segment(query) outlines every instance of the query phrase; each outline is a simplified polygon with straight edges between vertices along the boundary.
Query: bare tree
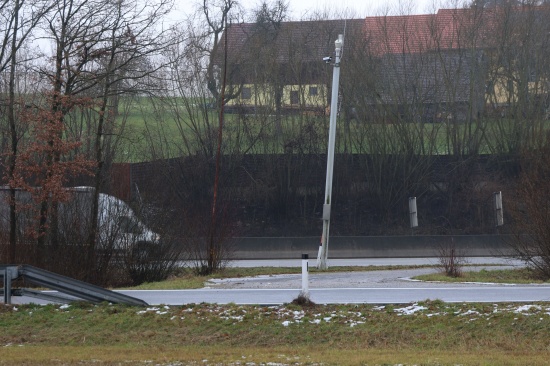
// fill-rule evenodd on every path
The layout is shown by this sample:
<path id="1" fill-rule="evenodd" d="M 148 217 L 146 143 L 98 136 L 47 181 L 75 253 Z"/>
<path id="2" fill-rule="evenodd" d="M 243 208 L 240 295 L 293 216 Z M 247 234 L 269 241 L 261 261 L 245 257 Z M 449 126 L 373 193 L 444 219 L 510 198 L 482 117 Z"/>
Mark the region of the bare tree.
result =
<path id="1" fill-rule="evenodd" d="M 211 46 L 202 49 L 208 53 L 207 80 L 207 84 L 208 88 L 215 100 L 217 106 L 220 106 L 221 101 L 221 83 L 222 77 L 221 70 L 216 67 L 217 63 L 215 58 L 224 58 L 224 42 L 222 36 L 230 19 L 230 12 L 238 7 L 238 2 L 235 0 L 203 0 L 202 7 L 202 14 L 208 26 L 208 31 L 200 35 L 201 40 L 209 39 L 206 44 Z M 198 43 L 194 46 L 200 47 Z M 225 96 L 230 99 L 229 95 Z"/>
<path id="2" fill-rule="evenodd" d="M 550 166 L 547 156 L 550 151 L 548 141 L 543 147 L 526 152 L 522 161 L 522 173 L 511 200 L 510 211 L 514 236 L 514 240 L 509 243 L 513 251 L 513 256 L 525 262 L 527 266 L 533 270 L 537 276 L 546 281 L 550 278 L 550 231 L 547 223 L 550 218 L 550 186 L 549 182 L 550 172 Z"/>
<path id="3" fill-rule="evenodd" d="M 233 93 L 229 88 L 225 94 L 221 77 L 229 72 L 230 66 L 222 60 L 222 67 L 216 72 L 215 58 L 225 51 L 226 39 L 218 38 L 226 26 L 227 17 L 235 4 L 231 2 L 222 2 L 217 9 L 205 2 L 201 12 L 193 15 L 182 26 L 182 30 L 174 29 L 170 36 L 177 41 L 164 54 L 171 67 L 165 73 L 170 88 L 163 94 L 153 97 L 150 102 L 154 109 L 155 118 L 146 121 L 152 157 L 157 158 L 178 157 L 167 170 L 171 191 L 176 197 L 170 201 L 170 207 L 179 213 L 170 220 L 175 235 L 179 235 L 179 240 L 186 241 L 191 257 L 195 262 L 197 271 L 207 274 L 220 269 L 227 258 L 228 249 L 221 244 L 230 236 L 231 224 L 225 182 L 232 179 L 231 172 L 238 163 L 240 151 L 247 149 L 251 142 L 247 140 L 245 123 L 240 119 L 224 121 L 223 106 Z M 193 174 L 180 174 L 180 169 L 187 168 L 188 161 L 196 165 Z M 203 23 L 197 24 L 195 16 L 201 17 Z M 163 201 L 159 193 L 154 200 Z M 166 118 L 174 128 L 168 128 Z M 222 19 L 215 18 L 216 14 Z"/>
<path id="4" fill-rule="evenodd" d="M 545 20 L 548 15 L 548 8 L 525 3 L 520 6 L 508 5 L 485 11 L 487 19 L 492 22 L 495 36 L 488 41 L 494 50 L 488 54 L 490 62 L 490 77 L 488 83 L 488 103 L 492 109 L 490 117 L 496 120 L 491 131 L 493 144 L 489 147 L 496 153 L 512 154 L 517 156 L 524 150 L 542 142 L 544 126 L 545 112 L 550 104 L 548 84 L 548 55 L 550 51 L 549 26 Z"/>
<path id="5" fill-rule="evenodd" d="M 5 153 L 5 164 L 7 168 L 5 179 L 10 187 L 10 197 L 8 202 L 10 209 L 9 261 L 15 264 L 16 258 L 17 227 L 16 212 L 16 192 L 13 180 L 15 175 L 17 158 L 19 151 L 19 141 L 22 137 L 24 129 L 19 121 L 18 115 L 25 107 L 25 91 L 17 88 L 16 83 L 18 78 L 23 78 L 26 73 L 23 66 L 26 56 L 30 56 L 29 52 L 24 53 L 23 50 L 42 18 L 53 5 L 50 1 L 34 1 L 17 0 L 13 1 L 1 1 L 0 8 L 2 30 L 0 42 L 0 74 L 7 74 L 7 95 L 6 104 L 7 128 L 9 139 L 9 151 Z"/>

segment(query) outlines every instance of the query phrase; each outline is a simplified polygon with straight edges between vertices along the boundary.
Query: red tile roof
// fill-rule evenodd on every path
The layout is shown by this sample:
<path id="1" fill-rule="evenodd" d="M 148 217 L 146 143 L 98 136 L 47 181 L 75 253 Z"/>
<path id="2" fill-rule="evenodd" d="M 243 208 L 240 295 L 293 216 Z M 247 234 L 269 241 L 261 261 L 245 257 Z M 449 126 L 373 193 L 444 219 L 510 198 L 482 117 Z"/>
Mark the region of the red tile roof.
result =
<path id="1" fill-rule="evenodd" d="M 381 56 L 387 54 L 421 53 L 436 50 L 447 50 L 478 47 L 493 47 L 498 43 L 501 20 L 511 14 L 527 15 L 538 14 L 544 18 L 548 13 L 550 6 L 525 7 L 509 8 L 503 7 L 448 9 L 441 9 L 435 14 L 391 16 L 373 16 L 362 19 L 306 21 L 282 22 L 276 32 L 274 28 L 262 31 L 272 32 L 272 42 L 266 42 L 266 37 L 256 37 L 262 30 L 256 23 L 232 24 L 229 30 L 229 48 L 232 55 L 246 54 L 247 49 L 262 49 L 262 47 L 250 48 L 255 43 L 265 44 L 264 50 L 275 49 L 277 62 L 288 62 L 292 57 L 304 61 L 317 60 L 334 52 L 334 41 L 338 35 L 345 32 L 356 37 L 361 33 L 372 56 Z"/>
<path id="2" fill-rule="evenodd" d="M 278 62 L 286 63 L 292 59 L 303 62 L 316 61 L 321 61 L 323 57 L 331 54 L 334 50 L 334 42 L 337 38 L 338 34 L 342 34 L 353 29 L 362 29 L 364 19 L 349 19 L 347 20 L 306 21 L 284 22 L 277 28 L 273 26 L 260 26 L 254 23 L 231 24 L 229 28 L 228 39 L 228 47 L 232 55 L 237 58 L 249 54 L 251 49 L 255 52 L 277 52 L 274 56 Z M 248 55 L 254 57 L 259 55 Z"/>
<path id="3" fill-rule="evenodd" d="M 475 46 L 485 46 L 495 25 L 498 14 L 497 9 L 440 9 L 436 14 L 420 15 L 392 16 L 370 17 L 365 18 L 365 32 L 367 39 L 370 44 L 373 55 L 412 53 L 420 53 L 435 50 L 448 50 L 464 48 Z"/>
<path id="4" fill-rule="evenodd" d="M 373 55 L 425 52 L 432 47 L 432 41 L 430 35 L 430 27 L 433 17 L 432 15 L 416 15 L 412 16 L 391 16 L 367 17 L 365 20 L 364 30 L 369 49 Z"/>

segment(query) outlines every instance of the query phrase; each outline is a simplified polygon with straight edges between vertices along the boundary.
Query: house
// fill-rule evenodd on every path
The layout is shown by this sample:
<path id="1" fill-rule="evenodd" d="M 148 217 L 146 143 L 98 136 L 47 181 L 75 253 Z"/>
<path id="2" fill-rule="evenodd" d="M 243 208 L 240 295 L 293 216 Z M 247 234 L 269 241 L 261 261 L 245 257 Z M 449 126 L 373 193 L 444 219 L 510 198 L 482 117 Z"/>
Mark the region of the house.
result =
<path id="1" fill-rule="evenodd" d="M 550 21 L 550 6 L 443 9 L 432 15 L 377 16 L 360 19 L 283 22 L 276 24 L 247 23 L 232 25 L 227 29 L 229 78 L 228 83 L 237 96 L 226 103 L 226 111 L 256 112 L 260 110 L 282 113 L 312 111 L 323 113 L 329 105 L 332 68 L 322 60 L 334 54 L 334 41 L 340 33 L 344 35 L 344 53 L 342 58 L 341 81 L 342 111 L 354 110 L 351 116 L 362 120 L 383 117 L 417 119 L 429 122 L 447 119 L 462 121 L 474 120 L 487 111 L 498 110 L 526 100 L 538 104 L 532 108 L 543 110 L 548 107 L 549 83 Z"/>
<path id="2" fill-rule="evenodd" d="M 228 84 L 234 88 L 240 90 L 238 97 L 227 102 L 226 111 L 235 111 L 239 110 L 249 112 L 264 109 L 283 113 L 292 112 L 297 110 L 323 113 L 326 107 L 329 93 L 327 81 L 333 69 L 322 60 L 334 53 L 334 41 L 340 33 L 361 31 L 363 23 L 363 19 L 345 20 L 285 22 L 278 24 L 264 24 L 248 23 L 231 25 L 228 31 L 229 66 L 230 68 Z M 221 62 L 222 58 L 218 57 L 216 62 Z"/>
<path id="3" fill-rule="evenodd" d="M 373 89 L 377 91 L 376 96 L 362 101 L 363 105 L 367 106 L 368 110 L 365 116 L 369 116 L 371 120 L 409 119 L 415 122 L 446 122 L 451 119 L 461 122 L 471 119 L 475 119 L 482 113 L 484 105 L 484 77 L 486 68 L 484 55 L 482 51 L 465 54 L 453 50 L 442 52 L 430 52 L 411 54 L 387 54 L 379 58 L 377 84 Z"/>

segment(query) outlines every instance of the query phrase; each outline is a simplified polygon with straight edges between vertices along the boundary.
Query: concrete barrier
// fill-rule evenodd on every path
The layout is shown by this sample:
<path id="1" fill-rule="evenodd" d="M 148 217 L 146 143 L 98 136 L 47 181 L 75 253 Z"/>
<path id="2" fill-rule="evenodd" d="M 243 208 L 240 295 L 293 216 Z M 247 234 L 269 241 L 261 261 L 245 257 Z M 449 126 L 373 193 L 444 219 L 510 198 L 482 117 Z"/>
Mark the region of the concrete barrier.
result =
<path id="1" fill-rule="evenodd" d="M 512 253 L 508 244 L 510 237 L 502 235 L 469 235 L 447 236 L 438 236 L 340 236 L 330 237 L 329 248 L 329 258 L 373 258 L 404 257 L 439 257 L 442 248 L 447 249 L 453 247 L 459 255 L 474 257 L 479 256 L 506 256 Z M 310 258 L 316 258 L 320 241 L 319 237 L 243 237 L 234 239 L 234 259 L 285 259 L 300 258 L 301 254 L 309 254 Z"/>

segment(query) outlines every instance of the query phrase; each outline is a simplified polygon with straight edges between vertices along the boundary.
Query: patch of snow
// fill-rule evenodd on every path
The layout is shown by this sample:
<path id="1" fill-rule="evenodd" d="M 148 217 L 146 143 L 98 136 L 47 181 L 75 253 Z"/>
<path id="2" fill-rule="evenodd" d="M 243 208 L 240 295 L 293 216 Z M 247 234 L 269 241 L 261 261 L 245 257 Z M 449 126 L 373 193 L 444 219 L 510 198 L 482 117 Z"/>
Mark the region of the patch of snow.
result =
<path id="1" fill-rule="evenodd" d="M 524 313 L 532 311 L 534 308 L 534 310 L 541 311 L 542 309 L 542 307 L 537 305 L 522 305 L 524 306 L 520 306 L 513 312 L 518 313 Z"/>
<path id="2" fill-rule="evenodd" d="M 427 317 L 431 317 L 436 316 L 443 315 L 445 314 L 437 313 L 434 313 L 430 314 L 426 314 Z"/>
<path id="3" fill-rule="evenodd" d="M 480 313 L 478 311 L 472 310 L 471 309 L 463 313 L 457 314 L 462 316 L 473 315 L 480 315 Z"/>
<path id="4" fill-rule="evenodd" d="M 417 312 L 422 311 L 427 309 L 426 307 L 418 305 L 419 304 L 414 304 L 407 307 L 403 308 L 394 309 L 394 312 L 400 313 L 400 315 L 411 315 L 416 313 Z"/>

